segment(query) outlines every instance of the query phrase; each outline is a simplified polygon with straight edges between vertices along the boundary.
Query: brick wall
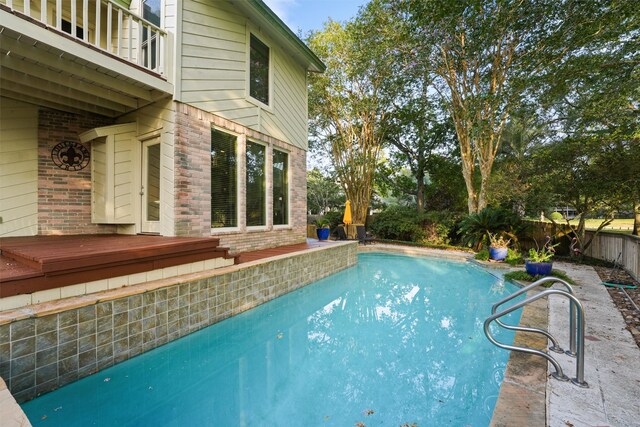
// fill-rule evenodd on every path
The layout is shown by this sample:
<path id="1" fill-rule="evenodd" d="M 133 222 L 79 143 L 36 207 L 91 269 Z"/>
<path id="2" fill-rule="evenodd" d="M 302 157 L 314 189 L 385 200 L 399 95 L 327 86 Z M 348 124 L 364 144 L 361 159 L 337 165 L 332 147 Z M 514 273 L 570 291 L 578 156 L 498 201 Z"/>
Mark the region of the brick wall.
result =
<path id="1" fill-rule="evenodd" d="M 245 165 L 243 159 L 239 159 L 239 222 L 237 231 L 213 231 L 213 235 L 220 238 L 222 246 L 229 247 L 233 253 L 299 243 L 306 241 L 306 151 L 259 132 L 188 105 L 176 102 L 176 155 L 175 162 L 176 196 L 176 234 L 190 236 L 207 236 L 211 234 L 210 173 L 210 150 L 212 126 L 239 136 L 239 145 L 238 156 L 243 157 L 245 152 L 244 148 L 247 138 L 268 145 L 267 168 L 271 167 L 271 152 L 273 148 L 280 149 L 289 153 L 290 193 L 290 226 L 285 228 L 274 227 L 271 223 L 272 213 L 271 195 L 273 182 L 267 181 L 267 224 L 265 230 L 248 230 L 245 224 L 244 206 L 245 206 L 244 190 Z"/>
<path id="2" fill-rule="evenodd" d="M 79 142 L 78 135 L 86 130 L 113 124 L 113 120 L 99 115 L 85 114 L 81 115 L 43 108 L 39 111 L 38 128 L 38 234 L 46 235 L 57 234 L 116 233 L 116 226 L 112 225 L 91 224 L 91 169 L 90 165 L 81 170 L 75 171 L 64 170 L 55 165 L 51 156 L 52 149 L 59 143 L 63 141 Z"/>

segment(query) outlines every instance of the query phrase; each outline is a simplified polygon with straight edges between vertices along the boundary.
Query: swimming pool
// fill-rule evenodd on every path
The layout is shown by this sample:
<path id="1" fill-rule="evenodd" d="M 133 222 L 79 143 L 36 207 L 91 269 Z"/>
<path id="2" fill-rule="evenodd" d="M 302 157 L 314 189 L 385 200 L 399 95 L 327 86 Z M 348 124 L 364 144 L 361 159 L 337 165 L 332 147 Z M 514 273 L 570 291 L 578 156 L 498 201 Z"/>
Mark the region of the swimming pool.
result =
<path id="1" fill-rule="evenodd" d="M 472 264 L 439 259 L 372 253 L 361 254 L 357 265 L 263 305 L 66 386 L 22 405 L 33 425 L 54 426 L 94 425 L 213 426 L 352 426 L 362 422 L 365 426 L 415 424 L 422 427 L 432 425 L 489 425 L 509 353 L 490 345 L 481 331 L 492 303 L 514 288 Z M 510 332 L 502 329 L 493 332 L 503 341 L 511 342 Z M 508 322 L 517 323 L 519 312 Z"/>

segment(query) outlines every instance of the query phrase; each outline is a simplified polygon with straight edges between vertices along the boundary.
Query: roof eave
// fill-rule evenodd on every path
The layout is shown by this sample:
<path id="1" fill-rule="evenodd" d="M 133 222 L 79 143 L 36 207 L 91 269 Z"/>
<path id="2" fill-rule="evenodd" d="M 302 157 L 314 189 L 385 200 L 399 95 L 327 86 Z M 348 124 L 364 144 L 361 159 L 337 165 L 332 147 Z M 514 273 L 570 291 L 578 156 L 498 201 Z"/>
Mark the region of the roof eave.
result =
<path id="1" fill-rule="evenodd" d="M 285 40 L 289 45 L 289 47 L 295 49 L 299 55 L 304 61 L 308 71 L 321 73 L 326 70 L 326 66 L 322 61 L 262 0 L 230 0 L 230 1 L 249 14 L 251 18 L 257 19 L 259 21 L 263 20 Z"/>

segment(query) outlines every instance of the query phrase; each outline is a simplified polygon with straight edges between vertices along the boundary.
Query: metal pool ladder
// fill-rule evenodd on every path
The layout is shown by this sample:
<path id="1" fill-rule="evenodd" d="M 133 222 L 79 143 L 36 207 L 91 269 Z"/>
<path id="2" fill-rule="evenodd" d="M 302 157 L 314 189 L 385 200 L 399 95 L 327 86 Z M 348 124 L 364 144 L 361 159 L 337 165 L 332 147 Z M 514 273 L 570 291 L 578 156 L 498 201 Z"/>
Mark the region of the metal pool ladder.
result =
<path id="1" fill-rule="evenodd" d="M 572 383 L 581 387 L 588 388 L 588 383 L 584 381 L 584 344 L 585 328 L 584 309 L 582 303 L 575 295 L 572 286 L 564 280 L 553 277 L 544 277 L 497 302 L 492 307 L 492 315 L 487 318 L 484 323 L 484 332 L 489 341 L 499 347 L 504 349 L 542 356 L 552 364 L 556 371 L 550 375 L 555 378 L 562 381 L 566 381 L 570 379 L 564 374 L 559 362 L 546 352 L 528 347 L 523 347 L 505 344 L 497 341 L 490 332 L 490 324 L 495 321 L 499 326 L 510 330 L 537 333 L 544 335 L 553 343 L 548 349 L 557 353 L 564 353 L 572 357 L 576 357 L 576 377 L 571 379 Z M 570 349 L 565 351 L 558 345 L 558 341 L 547 331 L 543 329 L 529 327 L 508 325 L 502 322 L 500 318 L 532 302 L 550 295 L 560 295 L 570 300 L 569 324 L 570 330 Z M 546 289 L 516 304 L 497 312 L 498 308 L 505 303 L 547 282 L 553 283 L 558 282 L 565 286 L 566 290 L 556 289 Z"/>

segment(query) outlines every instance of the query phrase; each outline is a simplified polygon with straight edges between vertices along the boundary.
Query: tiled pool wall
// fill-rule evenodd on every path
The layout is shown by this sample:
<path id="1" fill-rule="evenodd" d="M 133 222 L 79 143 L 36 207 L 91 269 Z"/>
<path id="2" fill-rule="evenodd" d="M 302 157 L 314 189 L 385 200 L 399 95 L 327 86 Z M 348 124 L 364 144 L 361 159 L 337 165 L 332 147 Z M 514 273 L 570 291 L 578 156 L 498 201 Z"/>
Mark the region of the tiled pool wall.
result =
<path id="1" fill-rule="evenodd" d="M 357 243 L 333 245 L 308 251 L 192 275 L 185 281 L 169 284 L 164 282 L 156 288 L 143 285 L 126 288 L 128 295 L 122 296 L 122 291 L 108 291 L 100 294 L 90 302 L 83 304 L 81 296 L 76 304 L 69 299 L 70 309 L 50 314 L 51 310 L 39 313 L 36 308 L 28 318 L 4 320 L 4 324 L 0 324 L 0 374 L 17 401 L 22 402 L 113 365 L 292 291 L 357 263 Z"/>

